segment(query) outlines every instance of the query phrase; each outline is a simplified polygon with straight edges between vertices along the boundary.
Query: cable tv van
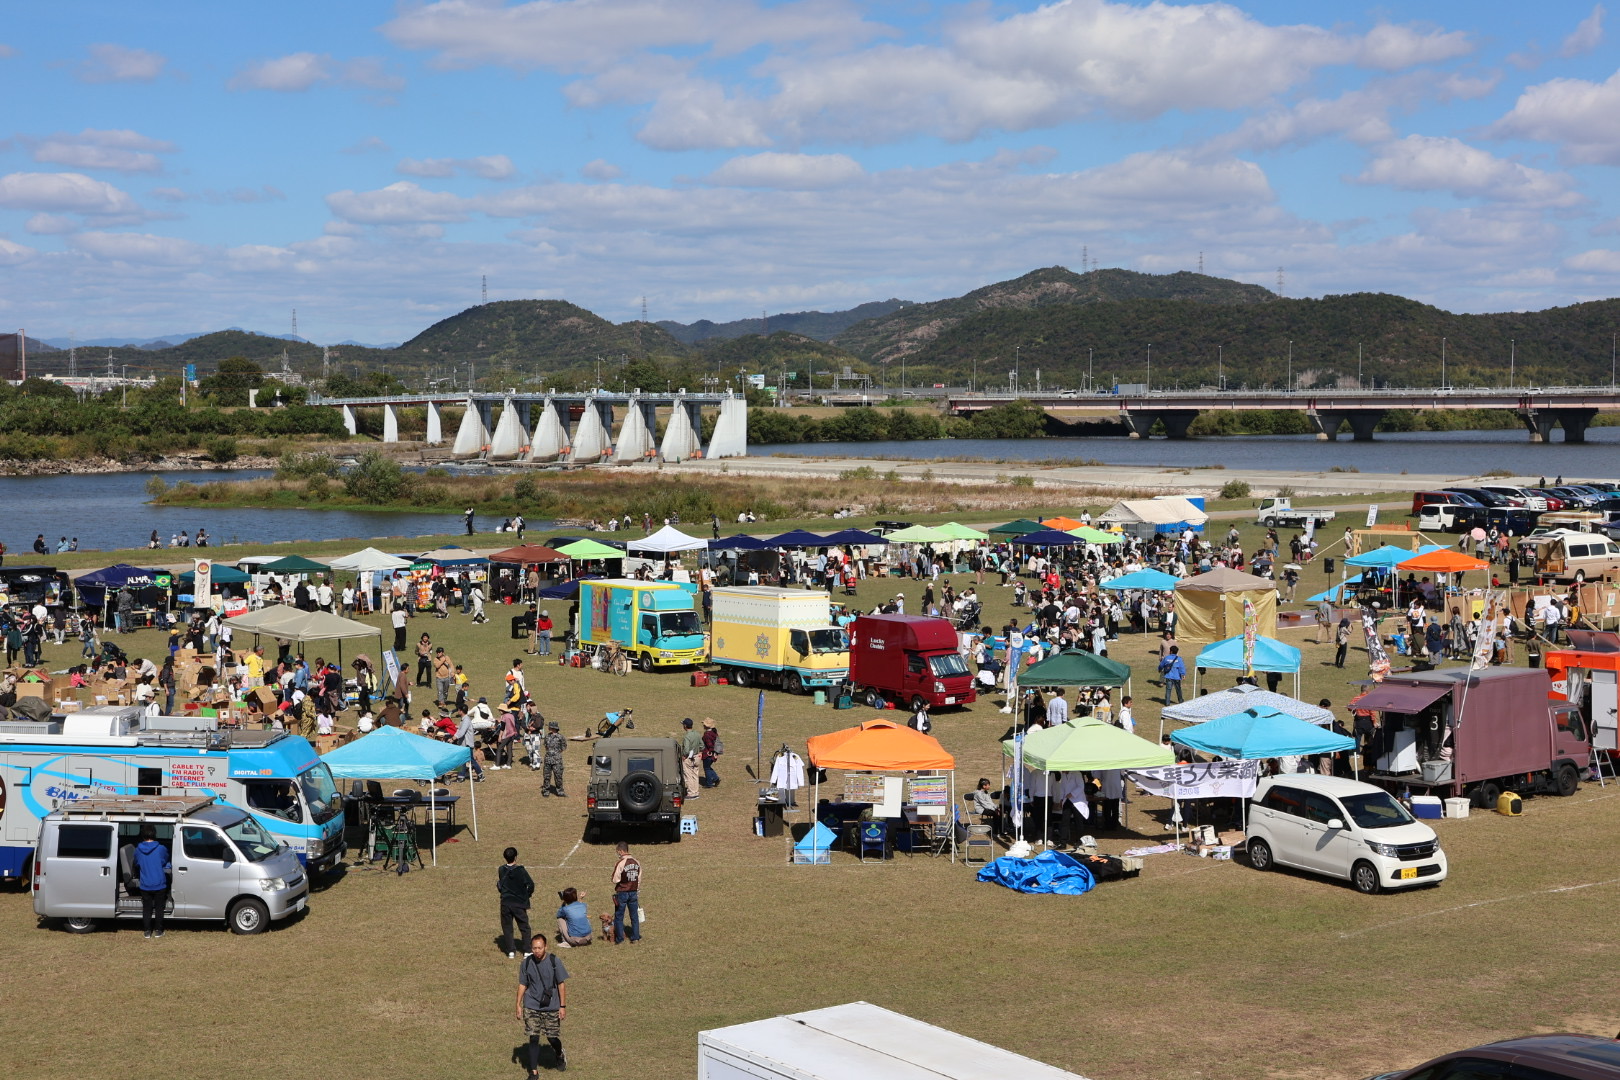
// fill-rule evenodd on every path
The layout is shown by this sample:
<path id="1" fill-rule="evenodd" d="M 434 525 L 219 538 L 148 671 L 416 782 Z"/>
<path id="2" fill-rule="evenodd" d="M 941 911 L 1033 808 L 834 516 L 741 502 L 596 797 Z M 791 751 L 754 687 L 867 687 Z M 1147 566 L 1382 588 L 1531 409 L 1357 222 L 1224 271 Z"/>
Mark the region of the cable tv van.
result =
<path id="1" fill-rule="evenodd" d="M 256 934 L 305 908 L 308 892 L 307 878 L 295 855 L 242 810 L 217 804 L 212 796 L 97 796 L 71 803 L 47 815 L 41 823 L 33 869 L 33 901 L 36 915 L 60 921 L 69 932 L 88 933 L 102 922 L 141 920 L 143 907 L 133 855 L 144 826 L 151 825 L 170 854 L 170 883 L 165 905 L 165 916 L 185 920 L 223 920 L 234 934 Z"/>

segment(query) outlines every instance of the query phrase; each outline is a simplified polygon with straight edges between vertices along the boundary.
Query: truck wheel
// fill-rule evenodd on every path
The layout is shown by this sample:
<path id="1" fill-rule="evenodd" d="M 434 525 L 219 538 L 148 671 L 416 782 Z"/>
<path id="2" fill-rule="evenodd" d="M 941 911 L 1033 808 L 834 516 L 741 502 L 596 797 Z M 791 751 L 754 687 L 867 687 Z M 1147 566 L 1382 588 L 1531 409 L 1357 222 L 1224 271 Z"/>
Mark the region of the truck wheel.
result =
<path id="1" fill-rule="evenodd" d="M 268 910 L 263 903 L 257 900 L 245 898 L 235 902 L 228 911 L 227 924 L 232 933 L 239 935 L 252 935 L 261 933 L 268 928 L 269 922 Z"/>
<path id="2" fill-rule="evenodd" d="M 1277 518 L 1269 516 L 1263 519 L 1262 523 L 1264 527 L 1271 528 L 1277 526 Z"/>
<path id="3" fill-rule="evenodd" d="M 793 694 L 805 694 L 805 688 L 801 677 L 797 672 L 789 671 L 782 678 L 782 688 L 787 692 Z"/>
<path id="4" fill-rule="evenodd" d="M 1249 862 L 1252 868 L 1261 871 L 1267 871 L 1274 869 L 1275 865 L 1271 849 L 1265 840 L 1257 837 L 1251 837 L 1247 842 L 1246 848 Z"/>
<path id="5" fill-rule="evenodd" d="M 652 656 L 647 653 L 642 653 L 638 659 L 638 669 L 644 673 L 649 674 L 655 673 L 655 665 Z"/>
<path id="6" fill-rule="evenodd" d="M 747 668 L 737 668 L 732 670 L 731 679 L 732 684 L 737 686 L 746 688 L 752 683 L 752 674 Z"/>
<path id="7" fill-rule="evenodd" d="M 1494 810 L 1498 799 L 1501 793 L 1501 788 L 1496 782 L 1488 781 L 1480 784 L 1475 788 L 1472 794 L 1472 804 L 1475 809 Z"/>
<path id="8" fill-rule="evenodd" d="M 1357 891 L 1367 895 L 1376 895 L 1381 891 L 1382 887 L 1380 876 L 1376 868 L 1371 863 L 1364 861 L 1358 861 L 1353 867 L 1351 876 L 1352 882 Z"/>
<path id="9" fill-rule="evenodd" d="M 630 813 L 639 814 L 649 813 L 657 809 L 662 795 L 663 784 L 654 773 L 646 770 L 640 770 L 628 774 L 619 783 L 619 793 L 622 808 Z"/>
<path id="10" fill-rule="evenodd" d="M 1578 585 L 1584 584 L 1586 577 L 1584 570 L 1577 570 L 1574 575 L 1574 582 Z"/>
<path id="11" fill-rule="evenodd" d="M 885 708 L 886 704 L 885 700 L 877 690 L 873 689 L 866 690 L 863 700 L 866 706 L 869 708 L 880 710 Z"/>
<path id="12" fill-rule="evenodd" d="M 87 934 L 95 931 L 97 927 L 96 921 L 90 918 L 78 917 L 64 919 L 63 926 L 69 933 L 78 934 Z"/>
<path id="13" fill-rule="evenodd" d="M 928 701 L 920 695 L 916 695 L 911 699 L 910 706 L 914 713 L 926 711 L 928 707 Z"/>
<path id="14" fill-rule="evenodd" d="M 1580 782 L 1578 771 L 1574 765 L 1566 763 L 1559 768 L 1556 774 L 1556 790 L 1558 795 L 1562 797 L 1572 796 L 1578 791 Z"/>

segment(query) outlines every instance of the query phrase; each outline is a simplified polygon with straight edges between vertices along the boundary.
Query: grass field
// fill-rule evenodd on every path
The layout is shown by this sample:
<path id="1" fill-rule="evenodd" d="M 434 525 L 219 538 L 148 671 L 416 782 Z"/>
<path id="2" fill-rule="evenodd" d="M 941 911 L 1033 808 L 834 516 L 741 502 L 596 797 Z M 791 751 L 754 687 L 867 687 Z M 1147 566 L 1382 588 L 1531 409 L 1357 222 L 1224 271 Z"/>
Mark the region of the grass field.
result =
<path id="1" fill-rule="evenodd" d="M 1609 978 L 1619 960 L 1613 911 L 1620 898 L 1620 787 L 1584 785 L 1574 798 L 1532 798 L 1518 820 L 1489 814 L 1436 823 L 1451 860 L 1451 878 L 1439 888 L 1368 898 L 1342 884 L 1171 854 L 1150 857 L 1141 876 L 1077 898 L 1024 896 L 974 881 L 970 869 L 922 856 L 861 864 L 842 854 L 829 867 L 788 866 L 786 842 L 751 835 L 754 691 L 689 687 L 683 674 L 613 676 L 530 661 L 530 684 L 547 715 L 575 734 L 611 707 L 634 706 L 639 734 L 674 734 L 682 716 L 715 717 L 728 744 L 721 785 L 692 804 L 702 831 L 678 844 L 635 845 L 645 867 L 646 942 L 638 948 L 597 945 L 560 954 L 572 973 L 565 1042 L 578 1075 L 632 1079 L 692 1076 L 698 1030 L 863 998 L 1100 1080 L 1351 1080 L 1475 1042 L 1541 1030 L 1620 1030 Z M 25 892 L 0 892 L 0 935 L 9 953 L 0 995 L 6 1073 L 20 1077 L 165 1076 L 522 1077 L 510 1056 L 522 1033 L 511 1016 L 515 969 L 496 949 L 495 869 L 503 846 L 515 844 L 538 881 L 536 925 L 549 927 L 553 893 L 571 884 L 586 891 L 592 914 L 608 909 L 609 849 L 583 843 L 583 749 L 569 749 L 568 800 L 541 799 L 538 776 L 521 765 L 478 786 L 480 841 L 464 827 L 439 849 L 439 867 L 402 876 L 354 867 L 315 895 L 304 918 L 255 938 L 236 938 L 213 926 L 177 929 L 155 943 L 128 929 L 79 937 L 37 926 Z M 491 607 L 491 622 L 416 620 L 470 672 L 476 689 L 494 696 L 517 643 L 507 640 L 505 608 Z M 936 735 L 958 758 L 959 787 L 999 769 L 999 739 L 1009 724 L 996 698 L 936 716 Z M 772 691 L 766 695 L 765 750 L 869 718 Z M 1362 669 L 1325 667 L 1331 648 L 1291 634 L 1306 650 L 1305 697 L 1344 703 Z M 1127 635 L 1113 654 L 1135 666 L 1139 731 L 1159 727 L 1145 641 Z M 1111 852 L 1164 836 L 1165 804 L 1140 799 L 1129 807 L 1129 832 L 1102 838 Z M 866 582 L 856 603 L 865 608 L 903 588 L 915 609 L 920 583 Z M 986 622 L 1005 620 L 1010 591 L 988 586 Z M 120 642 L 134 654 L 161 648 L 148 631 Z M 78 654 L 73 645 L 46 654 L 58 668 Z"/>

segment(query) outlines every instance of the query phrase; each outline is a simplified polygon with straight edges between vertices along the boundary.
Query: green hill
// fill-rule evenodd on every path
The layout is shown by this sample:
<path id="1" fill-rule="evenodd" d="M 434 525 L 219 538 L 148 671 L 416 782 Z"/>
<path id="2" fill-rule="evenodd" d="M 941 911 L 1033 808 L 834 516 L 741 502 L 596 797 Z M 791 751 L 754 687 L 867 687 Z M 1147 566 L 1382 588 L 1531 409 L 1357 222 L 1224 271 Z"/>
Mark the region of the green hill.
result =
<path id="1" fill-rule="evenodd" d="M 850 309 L 834 312 L 810 311 L 772 314 L 762 319 L 747 319 L 718 323 L 705 319 L 689 324 L 661 320 L 658 325 L 684 344 L 703 344 L 715 339 L 731 339 L 761 332 L 762 324 L 766 333 L 786 331 L 826 342 L 858 322 L 886 315 L 912 302 L 895 299 L 879 302 L 869 302 Z"/>
<path id="2" fill-rule="evenodd" d="M 764 372 L 771 383 L 782 370 L 805 372 L 811 370 L 824 371 L 834 367 L 852 366 L 856 370 L 867 371 L 867 365 L 857 357 L 837 347 L 801 334 L 782 331 L 765 336 L 749 335 L 731 339 L 714 339 L 704 343 L 703 356 L 711 363 L 728 372 L 742 366 L 751 372 Z"/>
<path id="3" fill-rule="evenodd" d="M 667 332 L 656 325 L 638 323 L 614 324 L 585 309 L 562 300 L 521 300 L 489 303 L 471 308 L 434 324 L 392 352 L 408 363 L 429 360 L 437 363 L 486 362 L 502 365 L 538 362 L 548 367 L 564 367 L 610 356 L 682 353 L 687 350 Z"/>

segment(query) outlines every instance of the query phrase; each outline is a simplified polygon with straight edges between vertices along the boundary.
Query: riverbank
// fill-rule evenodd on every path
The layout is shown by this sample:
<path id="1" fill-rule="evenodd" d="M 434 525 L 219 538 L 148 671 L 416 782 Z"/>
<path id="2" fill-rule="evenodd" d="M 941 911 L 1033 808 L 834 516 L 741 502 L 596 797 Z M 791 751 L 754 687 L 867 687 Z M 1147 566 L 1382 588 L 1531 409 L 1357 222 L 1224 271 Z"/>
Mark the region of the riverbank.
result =
<path id="1" fill-rule="evenodd" d="M 194 455 L 164 455 L 148 461 L 122 461 L 110 458 L 31 460 L 0 460 L 0 475 L 22 477 L 73 475 L 98 475 L 140 472 L 265 470 L 276 468 L 278 457 L 256 454 L 241 454 L 225 462 L 217 461 L 203 453 Z"/>

